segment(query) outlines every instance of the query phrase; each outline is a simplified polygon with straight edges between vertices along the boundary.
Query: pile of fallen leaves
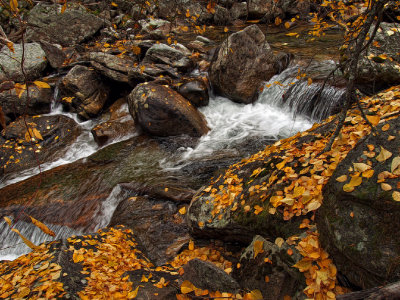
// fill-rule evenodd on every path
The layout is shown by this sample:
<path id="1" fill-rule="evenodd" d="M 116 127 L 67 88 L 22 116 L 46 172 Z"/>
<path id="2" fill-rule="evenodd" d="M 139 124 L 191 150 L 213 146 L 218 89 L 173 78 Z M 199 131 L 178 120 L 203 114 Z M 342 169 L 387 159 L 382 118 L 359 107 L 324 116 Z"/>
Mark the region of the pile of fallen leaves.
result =
<path id="1" fill-rule="evenodd" d="M 367 123 L 358 109 L 353 109 L 348 112 L 343 128 L 329 151 L 323 152 L 334 131 L 324 129 L 330 124 L 334 124 L 336 116 L 332 116 L 320 124 L 315 124 L 311 129 L 266 147 L 264 150 L 230 167 L 225 174 L 210 182 L 210 185 L 203 190 L 199 197 L 204 196 L 211 201 L 213 206 L 209 223 L 215 218 L 222 219 L 226 210 L 239 213 L 253 213 L 257 215 L 266 210 L 270 214 L 276 214 L 278 210 L 282 213 L 284 220 L 289 220 L 295 216 L 301 216 L 317 210 L 323 202 L 322 187 L 327 183 L 337 166 L 355 146 L 361 139 L 370 134 L 372 128 Z M 305 259 L 295 266 L 305 274 L 308 286 L 305 290 L 307 296 L 319 299 L 334 298 L 336 275 L 336 269 L 326 253 L 319 245 L 317 233 L 310 231 L 309 236 L 298 244 L 298 249 Z M 400 87 L 394 87 L 371 98 L 365 98 L 361 100 L 361 105 L 366 113 L 366 117 L 371 124 L 375 126 L 392 118 L 397 118 L 400 111 Z M 343 186 L 344 191 L 352 192 L 362 182 L 362 178 L 371 178 L 374 172 L 369 166 L 361 164 L 355 164 L 355 168 L 348 183 Z M 391 156 L 382 145 L 381 149 L 370 149 L 370 155 L 377 155 L 376 160 L 381 161 Z M 255 162 L 260 162 L 261 167 L 254 170 L 249 179 L 248 175 L 244 175 L 243 169 Z M 299 228 L 310 228 L 310 220 L 306 219 Z M 393 192 L 393 200 L 400 201 L 400 196 L 397 192 Z M 263 178 L 267 171 L 269 176 L 265 181 L 257 180 L 257 177 Z M 203 228 L 206 224 L 199 222 L 198 227 Z M 344 181 L 349 178 L 337 178 Z"/>

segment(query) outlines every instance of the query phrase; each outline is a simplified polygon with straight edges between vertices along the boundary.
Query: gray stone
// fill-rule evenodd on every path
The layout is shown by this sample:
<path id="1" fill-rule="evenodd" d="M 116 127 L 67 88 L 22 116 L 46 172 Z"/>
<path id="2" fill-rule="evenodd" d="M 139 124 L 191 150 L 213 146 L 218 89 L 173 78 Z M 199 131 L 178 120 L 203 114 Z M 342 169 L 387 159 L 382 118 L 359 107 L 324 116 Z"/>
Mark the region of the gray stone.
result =
<path id="1" fill-rule="evenodd" d="M 11 80 L 21 82 L 25 80 L 21 68 L 21 62 L 23 51 L 22 44 L 14 44 L 14 53 L 9 50 L 8 47 L 4 47 L 0 52 L 0 81 Z M 40 77 L 47 65 L 47 61 L 45 55 L 45 53 L 41 47 L 38 43 L 24 43 L 24 68 L 27 80 L 34 80 Z"/>
<path id="2" fill-rule="evenodd" d="M 155 44 L 147 51 L 145 57 L 143 61 L 145 63 L 156 63 L 165 64 L 178 69 L 186 71 L 192 66 L 190 59 L 182 52 L 167 45 L 163 44 Z"/>
<path id="3" fill-rule="evenodd" d="M 52 4 L 39 3 L 29 12 L 28 21 L 27 39 L 31 41 L 37 41 L 44 40 L 51 43 L 59 44 L 63 46 L 69 46 L 81 43 L 91 37 L 103 27 L 103 21 L 94 15 L 87 12 L 85 8 L 81 6 L 76 6 L 71 9 L 67 8 L 62 14 L 60 5 Z"/>

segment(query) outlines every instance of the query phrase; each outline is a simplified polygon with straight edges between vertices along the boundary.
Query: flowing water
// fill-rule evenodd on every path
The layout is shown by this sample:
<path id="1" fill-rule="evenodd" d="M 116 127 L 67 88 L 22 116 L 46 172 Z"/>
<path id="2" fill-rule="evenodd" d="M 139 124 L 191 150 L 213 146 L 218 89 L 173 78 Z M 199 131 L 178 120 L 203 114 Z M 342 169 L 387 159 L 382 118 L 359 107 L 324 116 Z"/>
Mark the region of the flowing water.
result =
<path id="1" fill-rule="evenodd" d="M 319 90 L 320 84 L 309 84 L 305 81 L 299 81 L 296 77 L 299 66 L 292 66 L 280 74 L 276 75 L 267 83 L 265 88 L 255 103 L 246 105 L 235 103 L 226 98 L 218 96 L 212 96 L 209 105 L 200 109 L 206 118 L 211 131 L 201 138 L 196 146 L 188 148 L 183 147 L 178 150 L 178 158 L 160 160 L 160 168 L 167 170 L 183 168 L 190 160 L 206 157 L 212 157 L 216 152 L 237 150 L 240 155 L 244 155 L 242 149 L 244 145 L 258 141 L 264 144 L 287 137 L 311 127 L 313 122 L 325 118 L 333 108 L 340 103 L 344 91 L 331 87 L 326 88 L 317 103 L 309 100 L 315 98 Z M 81 135 L 61 159 L 42 165 L 42 169 L 46 170 L 84 158 L 99 150 L 92 137 L 90 130 L 100 121 L 79 122 L 75 114 L 67 114 L 61 111 L 59 106 L 54 108 L 51 114 L 64 114 L 75 119 L 83 129 Z M 29 251 L 27 247 L 21 246 L 21 241 L 15 233 L 9 230 L 8 226 L 4 221 L 0 221 L 0 259 L 12 259 Z M 95 230 L 106 226 L 119 202 L 127 196 L 126 192 L 117 185 L 101 205 L 96 212 L 92 221 Z M 33 242 L 37 244 L 51 239 L 30 223 L 19 221 L 14 225 L 24 235 Z M 56 239 L 83 233 L 83 229 L 72 229 L 65 226 L 53 225 L 48 225 L 56 234 Z M 36 174 L 38 170 L 34 168 L 21 173 L 15 178 L 3 183 L 0 188 L 25 179 Z M 120 139 L 127 139 L 132 136 L 127 136 Z"/>

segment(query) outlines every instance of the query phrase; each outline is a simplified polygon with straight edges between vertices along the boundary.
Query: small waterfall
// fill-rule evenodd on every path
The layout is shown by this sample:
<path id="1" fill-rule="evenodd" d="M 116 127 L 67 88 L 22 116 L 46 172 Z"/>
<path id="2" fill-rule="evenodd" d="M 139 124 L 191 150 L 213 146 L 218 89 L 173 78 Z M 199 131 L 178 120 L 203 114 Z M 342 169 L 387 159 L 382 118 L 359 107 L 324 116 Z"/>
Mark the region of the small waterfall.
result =
<path id="1" fill-rule="evenodd" d="M 21 221 L 17 221 L 13 228 L 18 229 L 20 233 L 35 244 L 38 245 L 44 242 L 68 237 L 72 235 L 78 235 L 83 233 L 79 230 L 68 228 L 70 227 L 51 224 L 46 224 L 56 235 L 54 238 L 42 232 L 41 230 L 31 223 Z M 16 233 L 12 231 L 8 224 L 2 218 L 0 221 L 0 260 L 12 260 L 24 254 L 28 253 L 32 250 L 23 243 L 20 237 Z"/>
<path id="2" fill-rule="evenodd" d="M 258 100 L 263 103 L 270 103 L 271 105 L 280 107 L 297 115 L 307 116 L 314 121 L 320 121 L 326 118 L 337 110 L 342 103 L 345 91 L 344 89 L 335 87 L 327 84 L 321 92 L 322 82 L 331 70 L 335 68 L 335 63 L 332 61 L 316 62 L 311 64 L 305 72 L 309 76 L 315 78 L 319 82 L 309 84 L 306 79 L 296 79 L 301 67 L 297 65 L 289 67 L 281 73 L 272 77 L 267 83 L 263 91 Z"/>

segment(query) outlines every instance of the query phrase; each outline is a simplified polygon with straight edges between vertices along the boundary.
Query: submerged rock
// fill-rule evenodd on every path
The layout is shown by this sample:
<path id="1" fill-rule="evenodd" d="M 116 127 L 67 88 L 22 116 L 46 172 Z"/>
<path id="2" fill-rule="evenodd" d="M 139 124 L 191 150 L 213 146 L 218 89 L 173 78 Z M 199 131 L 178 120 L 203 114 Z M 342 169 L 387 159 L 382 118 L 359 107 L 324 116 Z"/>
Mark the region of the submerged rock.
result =
<path id="1" fill-rule="evenodd" d="M 279 71 L 275 62 L 276 60 L 270 46 L 266 40 L 264 35 L 257 25 L 253 25 L 247 27 L 243 30 L 230 35 L 227 40 L 222 43 L 220 47 L 216 52 L 210 66 L 210 81 L 216 92 L 237 102 L 244 103 L 251 103 L 255 100 L 261 86 L 261 83 L 268 80 Z M 279 70 L 285 69 L 287 65 L 282 68 Z"/>
<path id="2" fill-rule="evenodd" d="M 202 136 L 208 132 L 207 124 L 202 114 L 184 98 L 179 94 L 167 86 L 164 86 L 153 83 L 144 83 L 137 86 L 128 97 L 129 110 L 136 122 L 147 132 L 156 136 L 171 136 L 185 134 L 196 137 Z"/>

